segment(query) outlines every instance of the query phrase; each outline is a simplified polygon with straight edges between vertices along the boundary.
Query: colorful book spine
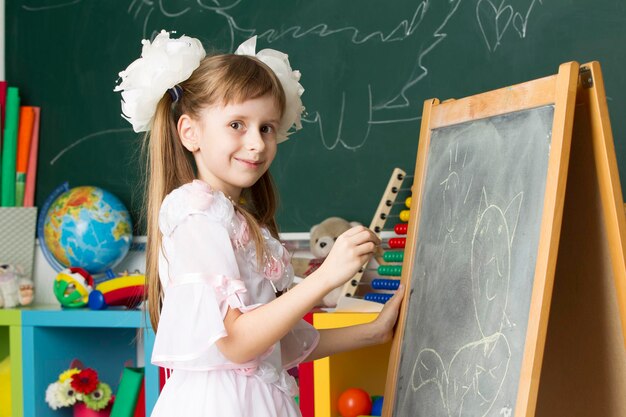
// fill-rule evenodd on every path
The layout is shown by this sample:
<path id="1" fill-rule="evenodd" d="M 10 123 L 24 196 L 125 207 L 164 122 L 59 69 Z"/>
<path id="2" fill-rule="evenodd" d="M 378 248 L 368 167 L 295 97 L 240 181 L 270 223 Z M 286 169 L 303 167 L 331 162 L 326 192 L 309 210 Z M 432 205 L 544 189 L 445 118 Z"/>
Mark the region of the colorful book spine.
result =
<path id="1" fill-rule="evenodd" d="M 142 381 L 139 393 L 137 399 L 133 417 L 146 417 L 145 398 L 145 377 Z"/>
<path id="2" fill-rule="evenodd" d="M 6 111 L 4 135 L 2 150 L 2 172 L 0 196 L 0 205 L 6 207 L 15 206 L 15 181 L 16 169 L 17 141 L 20 101 L 18 89 L 15 87 L 9 87 L 7 91 Z"/>
<path id="3" fill-rule="evenodd" d="M 7 88 L 8 86 L 6 81 L 0 81 L 0 150 L 2 146 L 2 139 L 4 131 L 5 122 L 6 106 L 6 102 Z"/>
<path id="4" fill-rule="evenodd" d="M 132 417 L 134 416 L 141 390 L 141 386 L 144 378 L 144 368 L 139 368 L 125 367 L 120 381 L 111 412 L 110 417 Z"/>
<path id="5" fill-rule="evenodd" d="M 32 107 L 28 106 L 21 106 L 20 109 L 18 136 L 16 169 L 15 190 L 15 205 L 23 207 L 27 168 L 28 170 L 29 155 L 32 138 L 32 134 L 34 119 L 34 112 Z"/>
<path id="6" fill-rule="evenodd" d="M 33 207 L 35 200 L 35 191 L 38 157 L 39 132 L 40 120 L 40 107 L 32 107 L 33 111 L 33 122 L 32 135 L 29 152 L 28 166 L 26 176 L 26 180 L 23 205 L 26 207 Z"/>

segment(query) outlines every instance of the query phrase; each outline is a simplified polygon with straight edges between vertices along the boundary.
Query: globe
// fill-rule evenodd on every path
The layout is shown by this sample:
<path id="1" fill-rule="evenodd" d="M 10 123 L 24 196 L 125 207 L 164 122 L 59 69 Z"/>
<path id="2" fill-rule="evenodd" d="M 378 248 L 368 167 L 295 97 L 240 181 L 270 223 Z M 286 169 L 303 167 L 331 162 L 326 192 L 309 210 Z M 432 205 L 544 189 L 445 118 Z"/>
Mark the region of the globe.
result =
<path id="1" fill-rule="evenodd" d="M 118 264 L 128 252 L 132 239 L 132 226 L 129 212 L 117 197 L 104 189 L 92 186 L 82 186 L 69 189 L 54 199 L 40 221 L 40 240 L 43 233 L 42 251 L 48 260 L 57 271 L 69 267 L 82 267 L 91 274 L 102 273 Z"/>

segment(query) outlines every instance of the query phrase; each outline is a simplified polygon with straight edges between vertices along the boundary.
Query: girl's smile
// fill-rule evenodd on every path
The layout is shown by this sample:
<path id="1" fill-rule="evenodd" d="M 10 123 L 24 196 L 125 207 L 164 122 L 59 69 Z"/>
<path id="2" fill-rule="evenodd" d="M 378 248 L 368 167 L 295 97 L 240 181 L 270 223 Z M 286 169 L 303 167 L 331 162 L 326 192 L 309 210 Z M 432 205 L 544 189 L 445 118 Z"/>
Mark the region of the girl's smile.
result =
<path id="1" fill-rule="evenodd" d="M 263 164 L 263 162 L 262 161 L 254 160 L 249 160 L 240 158 L 236 158 L 234 159 L 249 167 L 255 169 L 262 166 Z"/>

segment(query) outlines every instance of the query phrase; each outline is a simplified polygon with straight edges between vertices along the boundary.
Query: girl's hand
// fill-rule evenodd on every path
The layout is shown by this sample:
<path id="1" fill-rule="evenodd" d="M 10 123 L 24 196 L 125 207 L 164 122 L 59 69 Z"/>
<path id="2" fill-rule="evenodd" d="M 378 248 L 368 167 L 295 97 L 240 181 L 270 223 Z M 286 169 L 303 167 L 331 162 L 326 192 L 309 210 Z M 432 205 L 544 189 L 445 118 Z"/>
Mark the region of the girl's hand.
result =
<path id="1" fill-rule="evenodd" d="M 335 242 L 329 254 L 321 266 L 320 269 L 328 280 L 329 290 L 340 286 L 353 277 L 369 260 L 374 253 L 377 246 L 380 245 L 380 239 L 369 229 L 364 226 L 357 226 L 348 230 L 339 236 Z"/>
<path id="2" fill-rule="evenodd" d="M 373 337 L 376 343 L 387 343 L 393 336 L 393 329 L 396 323 L 399 314 L 399 310 L 404 292 L 404 286 L 401 284 L 394 294 L 386 303 L 376 319 L 371 324 Z"/>

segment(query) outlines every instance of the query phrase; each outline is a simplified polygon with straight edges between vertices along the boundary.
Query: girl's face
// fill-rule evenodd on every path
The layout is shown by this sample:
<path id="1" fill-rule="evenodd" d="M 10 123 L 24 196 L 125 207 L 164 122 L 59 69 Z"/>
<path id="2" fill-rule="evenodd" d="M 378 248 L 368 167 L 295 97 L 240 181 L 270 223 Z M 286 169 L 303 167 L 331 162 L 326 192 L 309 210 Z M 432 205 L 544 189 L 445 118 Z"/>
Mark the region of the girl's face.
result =
<path id="1" fill-rule="evenodd" d="M 268 169 L 276 155 L 276 134 L 281 114 L 273 98 L 269 94 L 258 98 L 247 100 L 241 103 L 207 107 L 201 112 L 199 120 L 194 120 L 183 114 L 179 123 L 179 133 L 185 147 L 193 153 L 198 169 L 199 178 L 234 199 L 238 198 L 242 189 L 252 186 Z M 191 125 L 190 129 L 184 128 Z"/>

